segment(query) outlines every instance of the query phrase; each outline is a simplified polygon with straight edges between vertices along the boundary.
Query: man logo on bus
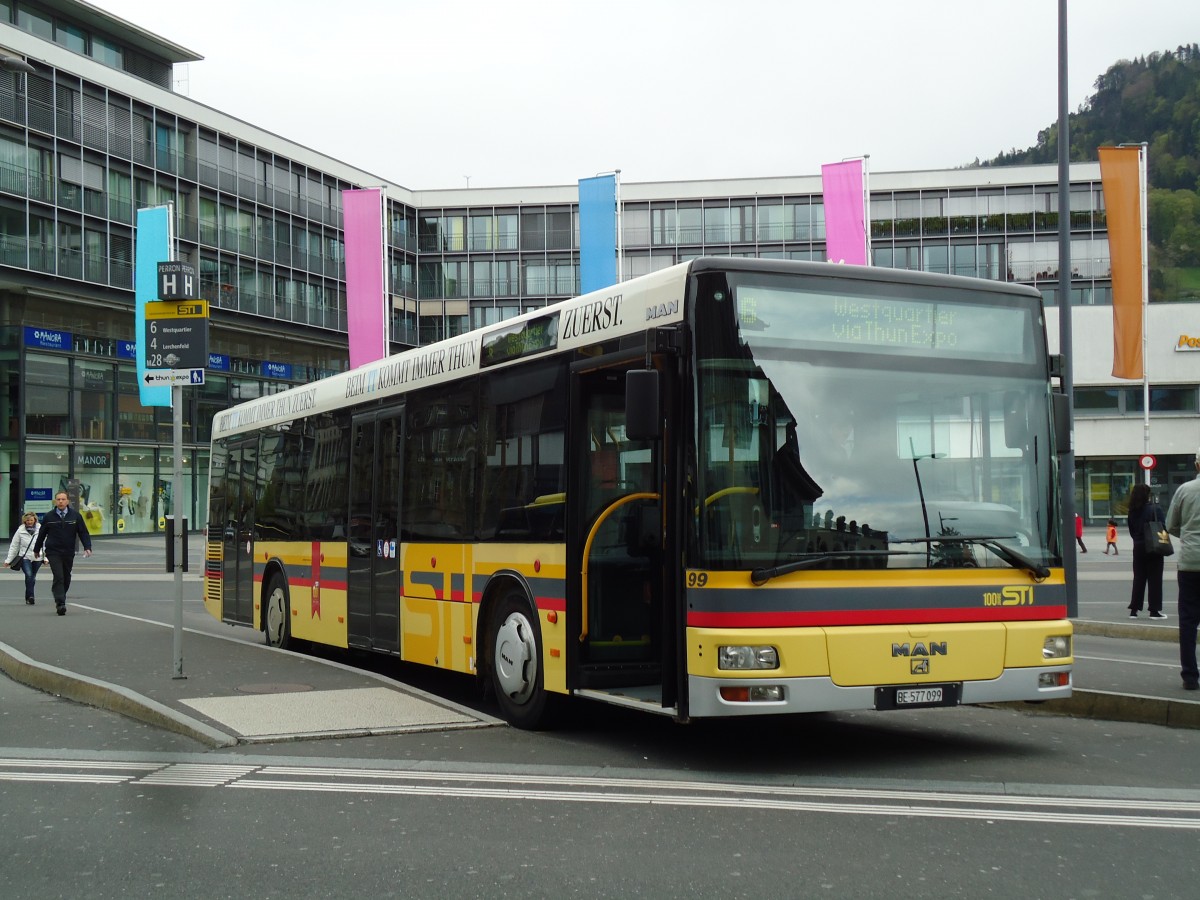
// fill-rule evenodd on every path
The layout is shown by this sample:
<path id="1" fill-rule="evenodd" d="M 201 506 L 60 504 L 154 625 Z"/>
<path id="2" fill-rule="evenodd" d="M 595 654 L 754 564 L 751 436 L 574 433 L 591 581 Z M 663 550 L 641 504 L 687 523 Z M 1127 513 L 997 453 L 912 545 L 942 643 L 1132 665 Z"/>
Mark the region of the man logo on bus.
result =
<path id="1" fill-rule="evenodd" d="M 651 320 L 668 316 L 677 315 L 679 308 L 679 300 L 674 300 L 667 303 L 663 303 L 655 304 L 646 308 L 646 320 Z"/>
<path id="2" fill-rule="evenodd" d="M 922 657 L 943 656 L 947 655 L 947 641 L 939 642 L 917 642 L 913 644 L 905 643 L 901 644 L 893 643 L 891 653 L 892 657 Z"/>
<path id="3" fill-rule="evenodd" d="M 910 673 L 916 675 L 926 675 L 930 673 L 930 662 L 928 658 L 910 659 Z"/>

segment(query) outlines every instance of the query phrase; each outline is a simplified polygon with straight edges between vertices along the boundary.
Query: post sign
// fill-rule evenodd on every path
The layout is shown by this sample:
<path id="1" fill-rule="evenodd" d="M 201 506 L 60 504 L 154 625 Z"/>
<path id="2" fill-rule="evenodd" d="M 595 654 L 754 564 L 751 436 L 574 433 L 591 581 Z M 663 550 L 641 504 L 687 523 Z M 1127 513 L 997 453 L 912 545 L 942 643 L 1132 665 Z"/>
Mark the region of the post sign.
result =
<path id="1" fill-rule="evenodd" d="M 1155 468 L 1157 461 L 1155 456 L 1150 454 L 1144 454 L 1139 459 L 1139 464 L 1142 469 L 1148 471 Z"/>
<path id="2" fill-rule="evenodd" d="M 204 383 L 204 371 L 208 362 L 208 305 L 205 300 L 190 300 L 149 302 L 145 306 L 145 384 L 150 385 L 195 385 Z"/>
<path id="3" fill-rule="evenodd" d="M 145 385 L 150 386 L 203 385 L 205 382 L 204 369 L 196 368 L 192 369 L 146 369 L 144 376 Z"/>
<path id="4" fill-rule="evenodd" d="M 157 263 L 158 281 L 158 300 L 194 300 L 199 298 L 198 284 L 195 267 L 181 261 L 170 261 Z"/>

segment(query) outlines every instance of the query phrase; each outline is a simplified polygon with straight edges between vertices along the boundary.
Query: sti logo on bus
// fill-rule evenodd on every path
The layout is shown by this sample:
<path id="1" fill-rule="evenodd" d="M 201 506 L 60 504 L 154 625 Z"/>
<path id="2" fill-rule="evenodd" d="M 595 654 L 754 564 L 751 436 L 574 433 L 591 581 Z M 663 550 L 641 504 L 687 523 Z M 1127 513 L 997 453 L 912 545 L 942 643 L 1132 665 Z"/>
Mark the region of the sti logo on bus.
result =
<path id="1" fill-rule="evenodd" d="M 901 644 L 893 643 L 891 651 L 892 657 L 921 657 L 944 656 L 948 654 L 947 642 L 918 642 L 914 644 L 905 643 Z"/>
<path id="2" fill-rule="evenodd" d="M 1034 605 L 1033 585 L 1010 585 L 1002 587 L 999 592 L 983 592 L 983 605 L 988 606 L 1011 606 Z"/>

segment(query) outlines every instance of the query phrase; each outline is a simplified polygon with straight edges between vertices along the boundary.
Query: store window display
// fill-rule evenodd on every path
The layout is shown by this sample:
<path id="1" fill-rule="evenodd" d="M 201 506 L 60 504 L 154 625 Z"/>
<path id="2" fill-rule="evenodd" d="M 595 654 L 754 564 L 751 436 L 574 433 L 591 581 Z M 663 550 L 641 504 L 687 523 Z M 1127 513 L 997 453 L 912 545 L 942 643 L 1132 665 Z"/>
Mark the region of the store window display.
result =
<path id="1" fill-rule="evenodd" d="M 71 506 L 79 511 L 91 535 L 111 533 L 111 517 L 115 508 L 114 500 L 113 473 L 113 449 L 79 446 L 75 452 L 73 477 L 65 479 L 58 489 L 67 491 L 71 501 Z"/>
<path id="2" fill-rule="evenodd" d="M 149 533 L 155 531 L 154 470 L 154 451 L 148 448 L 140 451 L 122 451 L 119 458 L 115 519 L 116 533 Z"/>

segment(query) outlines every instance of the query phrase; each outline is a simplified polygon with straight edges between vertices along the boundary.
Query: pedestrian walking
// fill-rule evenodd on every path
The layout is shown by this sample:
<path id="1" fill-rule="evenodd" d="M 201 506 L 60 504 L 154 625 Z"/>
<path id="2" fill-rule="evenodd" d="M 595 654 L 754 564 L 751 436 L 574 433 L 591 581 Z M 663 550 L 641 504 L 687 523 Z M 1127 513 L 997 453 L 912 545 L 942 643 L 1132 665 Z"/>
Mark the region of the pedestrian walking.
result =
<path id="1" fill-rule="evenodd" d="M 1106 530 L 1106 544 L 1105 555 L 1109 555 L 1111 550 L 1113 555 L 1119 555 L 1116 544 L 1117 534 L 1117 520 L 1110 518 L 1107 523 Z"/>
<path id="2" fill-rule="evenodd" d="M 19 563 L 17 570 L 22 571 L 25 579 L 25 602 L 29 605 L 35 604 L 35 583 L 37 573 L 44 561 L 44 555 L 33 553 L 33 547 L 40 529 L 36 513 L 27 512 L 22 515 L 22 521 L 14 533 L 4 564 L 11 567 L 15 563 Z"/>
<path id="3" fill-rule="evenodd" d="M 1146 522 L 1165 522 L 1165 515 L 1160 507 L 1153 501 L 1149 485 L 1139 482 L 1130 492 L 1127 525 L 1133 544 L 1133 582 L 1129 610 L 1130 618 L 1137 617 L 1147 599 L 1150 619 L 1167 619 L 1162 610 L 1162 582 L 1165 558 L 1160 554 L 1147 552 L 1145 538 Z"/>
<path id="4" fill-rule="evenodd" d="M 1200 450 L 1197 450 L 1194 466 L 1198 477 L 1181 486 L 1176 492 L 1167 514 L 1166 530 L 1180 540 L 1177 571 L 1180 657 L 1183 686 L 1185 690 L 1197 690 L 1200 686 L 1200 672 L 1197 668 L 1197 628 L 1200 623 Z"/>
<path id="5" fill-rule="evenodd" d="M 1086 553 L 1087 549 L 1083 541 L 1084 523 L 1082 517 L 1076 512 L 1075 519 L 1075 533 L 1078 546 L 1081 553 Z"/>
<path id="6" fill-rule="evenodd" d="M 57 615 L 62 616 L 66 614 L 66 597 L 70 587 L 77 542 L 83 545 L 85 558 L 92 556 L 92 542 L 84 522 L 77 510 L 71 509 L 67 491 L 58 491 L 55 496 L 53 510 L 45 515 L 33 548 L 35 554 L 41 552 L 44 546 L 46 559 L 50 566 L 53 576 L 52 589 Z"/>

